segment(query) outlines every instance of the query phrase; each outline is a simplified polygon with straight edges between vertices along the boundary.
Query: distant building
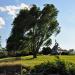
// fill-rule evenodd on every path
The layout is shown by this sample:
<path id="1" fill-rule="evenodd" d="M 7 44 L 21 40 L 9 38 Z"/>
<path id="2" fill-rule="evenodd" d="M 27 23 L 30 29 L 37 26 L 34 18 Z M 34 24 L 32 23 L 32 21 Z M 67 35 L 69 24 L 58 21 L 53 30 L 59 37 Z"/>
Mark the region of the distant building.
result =
<path id="1" fill-rule="evenodd" d="M 64 49 L 63 49 L 59 47 L 58 50 L 57 50 L 59 54 L 66 53 L 68 53 L 68 50 Z"/>
<path id="2" fill-rule="evenodd" d="M 58 48 L 59 45 L 56 41 L 55 39 L 55 44 L 52 49 L 51 52 L 51 54 L 58 55 L 56 54 L 68 53 L 68 50 L 60 48 L 59 46 Z"/>
<path id="3" fill-rule="evenodd" d="M 55 54 L 53 55 L 58 54 L 58 44 L 55 39 L 55 44 L 51 51 L 51 54 Z"/>

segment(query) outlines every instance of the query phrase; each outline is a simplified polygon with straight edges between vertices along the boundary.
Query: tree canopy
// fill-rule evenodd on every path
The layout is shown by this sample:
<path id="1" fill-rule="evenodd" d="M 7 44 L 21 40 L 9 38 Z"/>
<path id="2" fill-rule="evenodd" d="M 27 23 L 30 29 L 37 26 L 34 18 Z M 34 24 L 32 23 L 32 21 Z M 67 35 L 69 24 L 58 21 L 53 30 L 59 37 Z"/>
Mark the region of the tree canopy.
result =
<path id="1" fill-rule="evenodd" d="M 33 53 L 33 57 L 36 58 L 36 56 L 41 46 L 44 45 L 48 46 L 50 45 L 52 41 L 50 37 L 53 35 L 51 34 L 53 34 L 57 35 L 60 31 L 60 27 L 58 22 L 57 19 L 58 10 L 57 9 L 53 4 L 45 4 L 44 8 L 42 9 L 41 9 L 35 5 L 32 5 L 34 6 L 29 9 L 31 10 L 25 9 L 20 10 L 19 14 L 17 16 L 14 20 L 12 25 L 13 25 L 11 32 L 11 34 L 7 40 L 7 50 L 9 51 L 13 50 L 14 51 L 25 49 L 27 50 L 30 49 Z"/>

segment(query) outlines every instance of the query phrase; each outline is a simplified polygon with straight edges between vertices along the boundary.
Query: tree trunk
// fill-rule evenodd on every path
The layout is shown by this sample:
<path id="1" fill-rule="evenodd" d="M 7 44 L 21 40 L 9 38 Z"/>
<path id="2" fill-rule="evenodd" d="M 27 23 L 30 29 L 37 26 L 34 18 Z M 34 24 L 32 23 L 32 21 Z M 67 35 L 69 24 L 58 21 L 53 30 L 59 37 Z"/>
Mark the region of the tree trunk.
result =
<path id="1" fill-rule="evenodd" d="M 37 58 L 37 54 L 33 54 L 33 58 Z"/>
<path id="2" fill-rule="evenodd" d="M 33 50 L 33 58 L 37 58 L 37 54 L 36 50 Z"/>

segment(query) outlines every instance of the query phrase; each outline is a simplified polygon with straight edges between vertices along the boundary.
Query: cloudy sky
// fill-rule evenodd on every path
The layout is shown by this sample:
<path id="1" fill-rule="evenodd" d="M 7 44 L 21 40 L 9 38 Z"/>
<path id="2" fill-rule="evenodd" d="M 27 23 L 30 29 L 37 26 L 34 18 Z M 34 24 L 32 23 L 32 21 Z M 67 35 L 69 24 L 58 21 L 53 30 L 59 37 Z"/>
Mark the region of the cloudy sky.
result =
<path id="1" fill-rule="evenodd" d="M 11 25 L 13 21 L 16 16 L 16 15 L 20 9 L 26 8 L 27 9 L 31 9 L 29 8 L 33 5 L 31 4 L 35 4 L 42 9 L 44 4 L 48 3 L 50 4 L 54 4 L 59 11 L 58 18 L 57 18 L 61 27 L 61 31 L 60 33 L 56 38 L 52 37 L 53 39 L 53 43 L 55 39 L 56 39 L 59 44 L 60 47 L 63 48 L 69 49 L 70 48 L 74 48 L 75 50 L 75 0 L 0 0 L 0 34 L 2 38 L 1 37 L 2 46 L 5 47 L 6 45 L 6 41 L 9 36 L 11 31 L 12 25 Z"/>

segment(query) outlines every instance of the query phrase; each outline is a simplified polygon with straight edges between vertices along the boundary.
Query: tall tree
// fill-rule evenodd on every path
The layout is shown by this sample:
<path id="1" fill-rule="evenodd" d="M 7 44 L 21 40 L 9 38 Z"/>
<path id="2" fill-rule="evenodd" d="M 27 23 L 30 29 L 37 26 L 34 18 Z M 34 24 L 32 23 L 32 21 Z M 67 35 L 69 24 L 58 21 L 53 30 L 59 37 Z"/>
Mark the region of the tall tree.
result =
<path id="1" fill-rule="evenodd" d="M 42 45 L 47 45 L 47 46 L 51 44 L 51 38 L 50 38 L 52 34 L 53 34 L 57 35 L 60 31 L 59 22 L 58 24 L 57 17 L 58 11 L 53 4 L 46 4 L 42 10 L 35 5 L 33 5 L 33 7 L 29 10 L 26 9 L 20 10 L 20 12 L 14 20 L 12 26 L 13 24 L 13 26 L 10 37 L 8 38 L 7 43 L 7 49 L 8 51 L 12 50 L 16 51 L 17 50 L 27 49 L 25 50 L 29 49 L 32 50 L 33 54 L 33 57 L 36 58 L 37 54 L 37 53 Z"/>

